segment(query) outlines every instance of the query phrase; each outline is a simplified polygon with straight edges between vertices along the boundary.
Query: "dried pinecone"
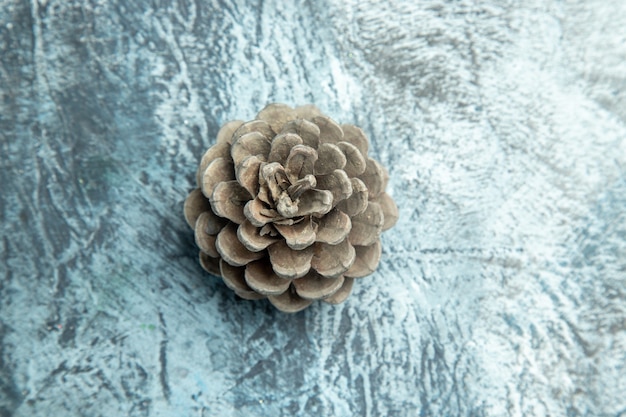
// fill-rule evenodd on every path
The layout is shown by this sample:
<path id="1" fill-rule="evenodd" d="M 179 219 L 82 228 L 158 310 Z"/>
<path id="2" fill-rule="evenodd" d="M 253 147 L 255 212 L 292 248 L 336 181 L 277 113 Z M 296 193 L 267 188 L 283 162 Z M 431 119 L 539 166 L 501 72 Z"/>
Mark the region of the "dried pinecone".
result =
<path id="1" fill-rule="evenodd" d="M 197 174 L 198 188 L 192 191 L 185 201 L 184 212 L 187 222 L 195 231 L 196 242 L 200 249 L 200 264 L 210 273 L 221 276 L 228 287 L 241 297 L 247 299 L 267 298 L 277 308 L 286 312 L 300 311 L 319 298 L 330 303 L 340 303 L 350 295 L 354 279 L 371 274 L 377 267 L 381 254 L 380 233 L 394 225 L 398 217 L 397 206 L 385 190 L 389 175 L 380 164 L 368 156 L 368 140 L 362 130 L 352 125 L 339 125 L 312 105 L 293 108 L 282 104 L 270 104 L 261 111 L 253 122 L 232 121 L 224 125 L 218 133 L 217 142 L 203 156 Z"/>

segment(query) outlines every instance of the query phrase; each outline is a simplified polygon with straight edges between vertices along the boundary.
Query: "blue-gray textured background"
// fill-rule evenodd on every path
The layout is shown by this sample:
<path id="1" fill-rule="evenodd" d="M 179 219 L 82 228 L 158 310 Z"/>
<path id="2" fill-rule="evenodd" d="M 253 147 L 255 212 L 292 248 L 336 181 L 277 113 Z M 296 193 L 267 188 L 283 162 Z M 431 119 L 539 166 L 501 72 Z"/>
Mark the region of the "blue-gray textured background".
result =
<path id="1" fill-rule="evenodd" d="M 0 0 L 0 416 L 458 416 L 626 416 L 626 28 L 626 2 L 599 0 L 458 1 L 430 0 L 212 1 Z M 294 105 L 313 102 L 339 122 L 360 124 L 372 139 L 372 154 L 390 169 L 389 190 L 400 206 L 400 221 L 383 238 L 383 260 L 376 274 L 358 282 L 351 299 L 339 306 L 317 304 L 296 315 L 282 315 L 265 302 L 240 302 L 219 280 L 204 273 L 198 265 L 193 238 L 182 217 L 182 201 L 193 185 L 195 167 L 222 123 L 232 119 L 250 119 L 271 100 Z"/>

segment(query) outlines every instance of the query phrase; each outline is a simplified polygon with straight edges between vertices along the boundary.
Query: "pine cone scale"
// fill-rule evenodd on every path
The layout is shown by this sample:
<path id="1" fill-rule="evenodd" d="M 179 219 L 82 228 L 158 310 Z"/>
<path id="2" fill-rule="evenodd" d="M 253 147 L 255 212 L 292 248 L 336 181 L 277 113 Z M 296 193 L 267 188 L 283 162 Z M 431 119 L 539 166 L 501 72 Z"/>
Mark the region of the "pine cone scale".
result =
<path id="1" fill-rule="evenodd" d="M 231 144 L 235 143 L 239 138 L 248 133 L 256 132 L 262 135 L 265 139 L 270 140 L 274 137 L 275 134 L 267 122 L 262 120 L 254 120 L 241 124 L 240 126 L 227 141 L 230 145 Z"/>
<path id="2" fill-rule="evenodd" d="M 201 251 L 214 258 L 219 258 L 219 254 L 217 251 L 215 242 L 217 237 L 218 236 L 208 233 L 210 226 L 212 216 L 208 211 L 203 213 L 198 217 L 194 231 L 196 244 L 200 249 Z"/>
<path id="3" fill-rule="evenodd" d="M 254 226 L 250 221 L 246 219 L 247 220 L 240 224 L 237 230 L 237 236 L 239 240 L 249 251 L 256 252 L 260 252 L 279 240 L 279 236 L 273 236 L 269 234 L 261 235 L 261 228 Z"/>
<path id="4" fill-rule="evenodd" d="M 323 143 L 330 143 L 335 144 L 343 140 L 344 135 L 343 131 L 339 125 L 330 118 L 326 116 L 318 116 L 313 119 L 313 123 L 317 125 L 320 130 L 320 137 Z"/>
<path id="5" fill-rule="evenodd" d="M 337 208 L 349 216 L 353 217 L 363 212 L 367 207 L 369 199 L 369 193 L 366 185 L 359 178 L 351 178 L 352 194 L 348 199 L 339 202 Z"/>
<path id="6" fill-rule="evenodd" d="M 196 174 L 196 182 L 198 187 L 202 188 L 203 184 L 203 177 L 207 167 L 215 159 L 219 158 L 230 159 L 230 144 L 223 142 L 219 142 L 212 147 L 208 149 L 202 157 L 199 167 Z"/>
<path id="7" fill-rule="evenodd" d="M 358 148 L 352 144 L 347 142 L 339 142 L 337 145 L 343 153 L 346 158 L 346 163 L 343 169 L 349 178 L 356 177 L 364 172 L 366 168 L 366 159 Z"/>
<path id="8" fill-rule="evenodd" d="M 279 295 L 272 296 L 268 296 L 268 300 L 278 309 L 284 312 L 291 313 L 298 312 L 306 308 L 314 301 L 305 299 L 297 295 L 291 286 L 290 289 Z"/>
<path id="9" fill-rule="evenodd" d="M 268 163 L 278 163 L 283 167 L 293 147 L 303 144 L 303 140 L 298 135 L 291 133 L 283 133 L 274 138 L 271 143 L 271 148 L 267 158 Z"/>
<path id="10" fill-rule="evenodd" d="M 344 141 L 349 143 L 353 145 L 358 148 L 365 161 L 368 159 L 369 142 L 363 130 L 356 126 L 352 125 L 345 124 L 341 126 L 344 133 Z"/>
<path id="11" fill-rule="evenodd" d="M 194 189 L 189 195 L 185 201 L 184 206 L 184 216 L 186 221 L 191 228 L 195 228 L 195 224 L 197 220 L 202 213 L 207 211 L 211 211 L 210 202 L 203 197 L 200 189 Z"/>
<path id="12" fill-rule="evenodd" d="M 272 267 L 274 271 L 279 277 L 287 279 L 294 279 L 299 278 L 307 274 L 311 267 L 311 263 L 314 253 L 312 245 L 301 250 L 293 250 L 283 241 L 279 241 L 268 247 L 269 256 Z"/>
<path id="13" fill-rule="evenodd" d="M 310 300 L 317 300 L 326 298 L 331 296 L 342 288 L 345 278 L 341 275 L 334 279 L 329 279 L 313 271 L 311 271 L 305 276 L 292 282 L 296 293 L 302 298 Z"/>
<path id="14" fill-rule="evenodd" d="M 314 174 L 314 165 L 318 158 L 317 150 L 305 145 L 296 145 L 291 150 L 285 164 L 286 171 L 292 183 L 294 183 L 301 179 L 305 178 L 306 176 Z"/>
<path id="15" fill-rule="evenodd" d="M 264 295 L 279 295 L 287 291 L 291 283 L 291 280 L 279 277 L 272 269 L 271 265 L 262 261 L 254 261 L 246 266 L 244 276 L 245 280 L 249 287 L 258 293 Z"/>
<path id="16" fill-rule="evenodd" d="M 326 175 L 330 174 L 336 170 L 340 170 L 343 169 L 347 161 L 345 155 L 337 145 L 329 143 L 322 143 L 317 150 L 318 154 L 318 159 L 314 166 L 316 174 L 321 175 Z"/>
<path id="17" fill-rule="evenodd" d="M 243 293 L 250 292 L 255 292 L 247 283 L 244 276 L 245 272 L 245 267 L 235 267 L 229 264 L 222 259 L 220 259 L 219 264 L 220 273 L 227 287 L 234 291 Z"/>
<path id="18" fill-rule="evenodd" d="M 366 246 L 373 245 L 380 235 L 384 224 L 384 215 L 382 209 L 378 203 L 370 200 L 366 209 L 361 213 L 352 217 L 352 227 L 348 239 L 353 245 Z"/>
<path id="19" fill-rule="evenodd" d="M 231 146 L 230 152 L 232 160 L 235 166 L 237 166 L 247 158 L 251 156 L 260 155 L 267 156 L 270 151 L 271 147 L 270 141 L 262 134 L 258 132 L 249 132 L 238 138 Z"/>
<path id="20" fill-rule="evenodd" d="M 333 209 L 332 211 L 318 220 L 318 229 L 316 235 L 316 242 L 325 243 L 332 245 L 340 244 L 348 235 L 351 229 L 351 221 L 349 216 L 345 213 L 337 209 Z"/>
<path id="21" fill-rule="evenodd" d="M 365 171 L 358 177 L 365 185 L 368 191 L 368 197 L 370 200 L 377 197 L 384 191 L 385 185 L 385 178 L 386 174 L 383 168 L 372 158 L 367 158 Z"/>
<path id="22" fill-rule="evenodd" d="M 354 246 L 355 250 L 355 261 L 349 270 L 344 273 L 345 277 L 360 278 L 369 275 L 375 271 L 379 263 L 382 252 L 382 246 L 379 238 L 374 244 L 367 246 Z"/>
<path id="23" fill-rule="evenodd" d="M 283 126 L 288 122 L 297 118 L 297 113 L 287 105 L 277 103 L 272 105 L 267 106 L 257 114 L 257 118 L 267 122 L 275 133 L 281 132 Z"/>
<path id="24" fill-rule="evenodd" d="M 318 175 L 316 178 L 317 182 L 317 186 L 321 189 L 330 191 L 332 195 L 332 207 L 336 206 L 339 202 L 348 198 L 352 195 L 352 182 L 344 170 L 338 169 L 327 175 Z"/>
<path id="25" fill-rule="evenodd" d="M 237 224 L 243 223 L 246 219 L 244 208 L 249 198 L 249 194 L 247 190 L 239 184 L 236 180 L 219 182 L 215 188 L 210 198 L 210 202 L 214 213 L 219 216 L 228 219 Z"/>
<path id="26" fill-rule="evenodd" d="M 285 225 L 275 224 L 274 226 L 285 240 L 287 246 L 293 250 L 302 250 L 312 245 L 316 241 L 317 229 L 317 224 L 313 223 L 310 217 L 308 217 L 294 225 Z"/>
<path id="27" fill-rule="evenodd" d="M 216 239 L 215 245 L 218 252 L 224 261 L 233 266 L 244 266 L 252 261 L 263 258 L 264 254 L 263 252 L 253 252 L 248 250 L 237 237 L 237 230 L 234 224 L 230 223 L 220 231 Z"/>
<path id="28" fill-rule="evenodd" d="M 344 239 L 342 242 L 336 245 L 330 245 L 323 243 L 316 243 L 315 246 L 314 256 L 311 262 L 311 266 L 321 275 L 328 278 L 335 278 L 345 273 L 353 265 L 355 258 L 355 250 L 348 240 Z"/>
<path id="29" fill-rule="evenodd" d="M 249 193 L 251 198 L 253 198 L 258 194 L 260 185 L 259 182 L 259 174 L 260 168 L 264 161 L 256 155 L 252 155 L 243 160 L 235 169 L 235 175 L 236 179 Z"/>
<path id="30" fill-rule="evenodd" d="M 313 149 L 317 149 L 319 145 L 320 130 L 318 126 L 311 122 L 307 120 L 303 119 L 298 119 L 291 121 L 284 125 L 282 132 L 287 133 L 294 133 L 299 136 L 302 140 L 304 145 L 311 147 Z"/>
<path id="31" fill-rule="evenodd" d="M 231 160 L 222 157 L 218 157 L 209 163 L 202 177 L 202 184 L 201 186 L 203 194 L 210 199 L 216 186 L 222 182 L 235 180 L 235 174 L 233 171 L 233 164 Z"/>
<path id="32" fill-rule="evenodd" d="M 346 276 L 344 276 L 344 280 L 341 288 L 336 292 L 330 296 L 322 300 L 330 304 L 337 304 L 341 303 L 347 299 L 351 292 L 353 287 L 354 279 Z"/>

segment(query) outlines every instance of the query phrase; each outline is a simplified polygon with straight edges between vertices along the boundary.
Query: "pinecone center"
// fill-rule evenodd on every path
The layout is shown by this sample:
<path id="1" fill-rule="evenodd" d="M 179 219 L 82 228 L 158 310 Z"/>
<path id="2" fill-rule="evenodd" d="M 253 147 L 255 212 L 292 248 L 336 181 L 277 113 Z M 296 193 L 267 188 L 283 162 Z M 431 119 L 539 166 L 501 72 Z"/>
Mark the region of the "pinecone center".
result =
<path id="1" fill-rule="evenodd" d="M 295 217 L 303 217 L 299 214 L 300 204 L 300 199 L 306 191 L 314 189 L 317 183 L 314 175 L 307 174 L 302 178 L 298 178 L 294 175 L 289 173 L 280 163 L 275 162 L 271 163 L 266 163 L 261 166 L 259 182 L 260 184 L 259 197 L 267 206 L 263 214 L 274 219 L 273 222 L 281 222 L 287 219 L 293 219 L 290 223 L 297 223 L 300 219 L 294 219 Z"/>

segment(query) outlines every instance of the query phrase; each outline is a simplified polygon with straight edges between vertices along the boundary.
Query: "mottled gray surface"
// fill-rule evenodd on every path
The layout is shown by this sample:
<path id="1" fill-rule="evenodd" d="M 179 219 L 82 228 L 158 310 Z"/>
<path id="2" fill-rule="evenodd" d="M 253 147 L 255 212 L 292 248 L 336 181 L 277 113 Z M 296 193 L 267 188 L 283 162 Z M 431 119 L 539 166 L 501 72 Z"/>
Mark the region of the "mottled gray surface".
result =
<path id="1" fill-rule="evenodd" d="M 518 416 L 626 416 L 626 63 L 626 2 L 601 0 L 553 1 L 336 0 L 292 2 L 0 0 L 0 416 L 356 416 Z M 371 138 L 373 155 L 390 168 L 390 191 L 401 207 L 399 224 L 383 236 L 384 258 L 377 274 L 358 282 L 352 297 L 341 306 L 317 304 L 297 315 L 282 315 L 265 302 L 243 302 L 198 266 L 193 238 L 182 217 L 182 200 L 193 185 L 194 170 L 203 150 L 212 144 L 220 124 L 234 118 L 249 119 L 270 100 L 296 105 L 312 101 L 338 121 L 361 125 Z"/>

